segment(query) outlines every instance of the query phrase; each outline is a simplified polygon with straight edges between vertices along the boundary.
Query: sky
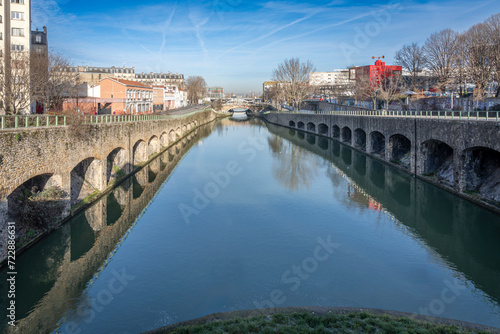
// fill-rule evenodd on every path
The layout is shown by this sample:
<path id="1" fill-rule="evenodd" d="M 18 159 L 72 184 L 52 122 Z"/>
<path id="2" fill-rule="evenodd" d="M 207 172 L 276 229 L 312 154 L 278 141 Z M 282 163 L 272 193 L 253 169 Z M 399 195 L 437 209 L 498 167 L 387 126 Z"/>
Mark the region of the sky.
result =
<path id="1" fill-rule="evenodd" d="M 146 72 L 181 73 L 186 76 L 202 75 L 209 86 L 222 86 L 226 93 L 247 93 L 251 91 L 261 92 L 263 82 L 272 79 L 272 72 L 282 61 L 293 57 L 311 61 L 319 72 L 371 64 L 373 56 L 385 56 L 388 64 L 393 63 L 394 53 L 404 45 L 416 42 L 422 45 L 430 34 L 448 28 L 461 32 L 495 14 L 500 12 L 500 0 L 481 1 L 461 0 L 446 1 L 398 0 L 378 1 L 259 1 L 225 0 L 196 1 L 118 0 L 97 1 L 55 0 L 32 0 L 32 29 L 47 27 L 50 49 L 67 57 L 74 65 L 135 67 L 137 73 Z"/>

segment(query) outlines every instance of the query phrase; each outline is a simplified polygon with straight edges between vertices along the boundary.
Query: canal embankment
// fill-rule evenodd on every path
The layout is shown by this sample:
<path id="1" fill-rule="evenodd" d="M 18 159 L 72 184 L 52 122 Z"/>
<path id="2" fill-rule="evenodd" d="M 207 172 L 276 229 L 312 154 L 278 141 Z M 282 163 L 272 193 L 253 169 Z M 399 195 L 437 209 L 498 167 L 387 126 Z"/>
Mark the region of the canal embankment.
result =
<path id="1" fill-rule="evenodd" d="M 89 207 L 127 178 L 136 173 L 166 150 L 187 136 L 194 130 L 225 115 L 217 114 L 210 110 L 204 110 L 182 115 L 141 117 L 129 119 L 118 116 L 97 118 L 85 124 L 7 129 L 0 132 L 0 232 L 0 267 L 5 264 L 7 252 L 7 223 L 11 221 L 16 222 L 16 246 L 18 254 L 65 223 L 70 218 Z"/>
<path id="2" fill-rule="evenodd" d="M 267 122 L 307 133 L 311 133 L 336 140 L 343 144 L 388 164 L 494 211 L 500 212 L 500 172 L 500 124 L 494 121 L 477 121 L 469 119 L 459 120 L 455 119 L 415 117 L 387 117 L 350 114 L 332 114 L 269 113 L 262 116 Z"/>

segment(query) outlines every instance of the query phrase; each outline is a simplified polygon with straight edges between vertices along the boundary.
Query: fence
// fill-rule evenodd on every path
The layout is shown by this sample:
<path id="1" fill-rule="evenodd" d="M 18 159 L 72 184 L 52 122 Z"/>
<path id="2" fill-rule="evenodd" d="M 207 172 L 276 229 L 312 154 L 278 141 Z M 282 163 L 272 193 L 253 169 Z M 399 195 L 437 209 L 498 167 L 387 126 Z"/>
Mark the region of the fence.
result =
<path id="1" fill-rule="evenodd" d="M 194 112 L 178 115 L 89 115 L 76 116 L 56 115 L 30 115 L 0 116 L 0 130 L 9 129 L 21 129 L 43 127 L 49 127 L 66 126 L 74 124 L 108 124 L 130 122 L 155 121 L 158 120 L 177 119 L 184 118 L 206 110 L 199 110 Z"/>
<path id="2" fill-rule="evenodd" d="M 345 116 L 357 116 L 380 117 L 391 117 L 414 118 L 422 118 L 452 120 L 466 120 L 489 121 L 494 121 L 498 122 L 500 118 L 500 111 L 471 111 L 467 112 L 457 111 L 405 111 L 371 110 L 355 110 L 353 111 L 338 111 L 292 112 L 287 111 L 273 112 L 271 113 L 300 114 L 336 115 Z"/>

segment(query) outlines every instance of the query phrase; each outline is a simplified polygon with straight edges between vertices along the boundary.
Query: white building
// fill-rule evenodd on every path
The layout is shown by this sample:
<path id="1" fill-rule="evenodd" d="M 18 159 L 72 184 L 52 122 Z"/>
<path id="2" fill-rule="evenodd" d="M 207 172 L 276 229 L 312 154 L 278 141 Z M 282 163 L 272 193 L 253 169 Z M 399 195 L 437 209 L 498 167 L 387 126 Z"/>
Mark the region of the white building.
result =
<path id="1" fill-rule="evenodd" d="M 183 107 L 187 106 L 187 94 L 184 90 L 180 89 L 176 86 L 165 86 L 164 95 L 164 101 L 165 110 L 174 109 Z"/>
<path id="2" fill-rule="evenodd" d="M 309 84 L 312 86 L 331 86 L 344 85 L 349 82 L 349 69 L 338 69 L 340 70 L 335 70 L 331 72 L 311 72 L 309 75 Z"/>
<path id="3" fill-rule="evenodd" d="M 24 52 L 29 53 L 31 46 L 31 8 L 30 0 L 0 0 L 0 56 L 1 64 L 4 68 L 5 73 L 11 73 L 11 52 Z M 5 113 L 3 98 L 0 102 L 0 113 Z M 17 110 L 23 113 L 30 113 L 29 107 Z M 30 95 L 25 96 L 29 103 Z"/>

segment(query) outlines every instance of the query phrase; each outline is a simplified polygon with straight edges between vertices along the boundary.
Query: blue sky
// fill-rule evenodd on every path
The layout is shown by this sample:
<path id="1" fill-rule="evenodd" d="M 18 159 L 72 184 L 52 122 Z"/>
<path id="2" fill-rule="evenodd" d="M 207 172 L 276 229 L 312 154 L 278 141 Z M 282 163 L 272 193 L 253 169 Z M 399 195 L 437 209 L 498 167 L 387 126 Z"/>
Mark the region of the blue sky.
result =
<path id="1" fill-rule="evenodd" d="M 405 44 L 413 42 L 423 43 L 431 33 L 446 28 L 462 31 L 500 11 L 500 0 L 480 1 L 461 0 L 445 1 L 325 1 L 251 1 L 235 0 L 186 1 L 74 0 L 32 0 L 32 28 L 47 26 L 49 33 L 49 47 L 71 59 L 74 65 L 113 66 L 135 66 L 137 72 L 163 72 L 182 73 L 186 76 L 202 75 L 210 86 L 223 86 L 226 92 L 243 93 L 262 90 L 262 82 L 271 79 L 273 69 L 286 58 L 295 57 L 312 61 L 318 71 L 326 71 L 356 65 L 365 65 L 372 62 L 371 57 L 385 55 L 388 63 L 392 62 L 394 53 Z"/>

